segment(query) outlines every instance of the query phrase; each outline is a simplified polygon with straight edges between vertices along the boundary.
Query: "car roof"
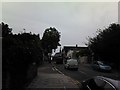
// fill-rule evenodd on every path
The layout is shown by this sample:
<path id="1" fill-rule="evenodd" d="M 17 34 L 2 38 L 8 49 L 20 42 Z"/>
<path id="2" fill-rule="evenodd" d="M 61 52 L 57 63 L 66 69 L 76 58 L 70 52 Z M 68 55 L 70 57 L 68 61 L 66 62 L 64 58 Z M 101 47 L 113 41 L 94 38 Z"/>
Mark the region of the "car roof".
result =
<path id="1" fill-rule="evenodd" d="M 107 81 L 117 88 L 119 90 L 120 90 L 120 86 L 119 83 L 120 85 L 120 80 L 115 80 L 107 77 L 101 76 L 97 76 L 94 78 L 98 78 L 103 79 Z"/>

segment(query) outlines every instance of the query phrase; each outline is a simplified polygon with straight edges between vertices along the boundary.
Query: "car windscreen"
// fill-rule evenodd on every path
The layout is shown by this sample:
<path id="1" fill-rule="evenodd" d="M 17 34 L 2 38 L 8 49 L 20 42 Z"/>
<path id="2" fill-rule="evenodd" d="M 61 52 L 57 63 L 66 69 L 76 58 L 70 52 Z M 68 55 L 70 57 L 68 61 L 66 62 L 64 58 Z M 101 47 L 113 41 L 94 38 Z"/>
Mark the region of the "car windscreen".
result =
<path id="1" fill-rule="evenodd" d="M 66 61 L 70 64 L 78 64 L 77 60 L 68 60 Z"/>
<path id="2" fill-rule="evenodd" d="M 60 57 L 62 55 L 58 53 L 53 56 L 55 57 Z"/>

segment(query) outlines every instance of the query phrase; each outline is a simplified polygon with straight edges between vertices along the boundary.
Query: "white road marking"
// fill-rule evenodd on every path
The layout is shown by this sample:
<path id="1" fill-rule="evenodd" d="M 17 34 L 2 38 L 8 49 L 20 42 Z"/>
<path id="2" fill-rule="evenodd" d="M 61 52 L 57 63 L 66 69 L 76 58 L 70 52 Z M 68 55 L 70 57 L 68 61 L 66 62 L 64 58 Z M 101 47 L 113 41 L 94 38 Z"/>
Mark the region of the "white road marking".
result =
<path id="1" fill-rule="evenodd" d="M 72 78 L 68 76 L 66 77 L 69 77 L 72 81 L 73 82 L 75 83 L 73 84 L 77 84 L 81 83 L 77 80 L 72 79 Z M 59 70 L 55 67 L 53 68 L 61 74 L 67 76 L 65 74 L 64 74 Z M 66 87 L 64 85 L 64 90 L 66 90 Z"/>
<path id="2" fill-rule="evenodd" d="M 79 84 L 80 82 L 76 80 L 76 83 Z"/>
<path id="3" fill-rule="evenodd" d="M 90 90 L 91 90 L 89 86 L 87 84 L 87 88 Z"/>
<path id="4" fill-rule="evenodd" d="M 78 84 L 81 83 L 77 80 L 73 79 L 72 78 L 68 76 L 74 83 L 74 84 Z"/>
<path id="5" fill-rule="evenodd" d="M 86 75 L 88 74 L 82 71 L 79 71 L 79 72 L 84 74 Z"/>
<path id="6" fill-rule="evenodd" d="M 55 67 L 53 68 L 61 74 L 64 75 L 63 73 L 56 68 Z"/>
<path id="7" fill-rule="evenodd" d="M 53 71 L 56 71 L 54 70 L 56 69 L 52 68 Z"/>

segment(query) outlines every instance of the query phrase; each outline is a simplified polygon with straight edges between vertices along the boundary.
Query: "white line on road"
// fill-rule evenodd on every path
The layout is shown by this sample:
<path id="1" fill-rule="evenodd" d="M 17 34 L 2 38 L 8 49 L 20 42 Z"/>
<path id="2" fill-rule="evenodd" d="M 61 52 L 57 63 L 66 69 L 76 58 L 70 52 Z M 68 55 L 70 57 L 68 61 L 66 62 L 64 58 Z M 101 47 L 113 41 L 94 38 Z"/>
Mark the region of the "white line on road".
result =
<path id="1" fill-rule="evenodd" d="M 70 78 L 72 79 L 71 80 L 75 83 L 73 84 L 78 84 L 81 83 L 77 80 L 73 79 L 71 77 L 67 76 Z"/>
<path id="2" fill-rule="evenodd" d="M 56 71 L 54 70 L 56 69 L 52 68 L 53 71 Z"/>
<path id="3" fill-rule="evenodd" d="M 63 73 L 56 68 L 55 67 L 53 68 L 61 74 L 64 75 Z"/>
<path id="4" fill-rule="evenodd" d="M 84 74 L 86 75 L 88 74 L 82 71 L 79 71 L 79 72 Z"/>
<path id="5" fill-rule="evenodd" d="M 72 78 L 68 76 L 66 77 L 69 77 L 72 81 L 73 82 L 75 83 L 73 84 L 77 84 L 81 83 L 77 80 L 72 79 Z M 61 74 L 67 76 L 65 74 L 64 74 L 59 70 L 55 67 L 53 68 Z M 64 85 L 64 90 L 66 90 L 66 87 Z"/>

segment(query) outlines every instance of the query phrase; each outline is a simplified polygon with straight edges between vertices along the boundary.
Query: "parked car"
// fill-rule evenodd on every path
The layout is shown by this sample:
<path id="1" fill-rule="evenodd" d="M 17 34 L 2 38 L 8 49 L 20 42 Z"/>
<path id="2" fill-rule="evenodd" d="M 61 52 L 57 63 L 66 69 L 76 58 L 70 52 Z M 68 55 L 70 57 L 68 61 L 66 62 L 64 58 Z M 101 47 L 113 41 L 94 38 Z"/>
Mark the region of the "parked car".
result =
<path id="1" fill-rule="evenodd" d="M 81 88 L 84 90 L 120 90 L 120 81 L 118 80 L 116 80 L 109 78 L 101 76 L 97 76 L 93 77 L 89 79 L 85 80 L 81 82 L 82 86 Z"/>
<path id="2" fill-rule="evenodd" d="M 78 61 L 75 59 L 66 59 L 68 60 L 64 61 L 64 68 L 66 69 L 70 69 L 70 68 L 78 70 Z"/>
<path id="3" fill-rule="evenodd" d="M 53 60 L 54 61 L 58 64 L 62 64 L 63 62 L 62 54 L 60 53 L 56 53 L 53 57 L 52 61 Z"/>
<path id="4" fill-rule="evenodd" d="M 102 61 L 94 61 L 92 65 L 92 68 L 96 70 L 107 71 L 111 71 L 112 67 L 111 69 L 111 66 L 106 64 Z"/>

